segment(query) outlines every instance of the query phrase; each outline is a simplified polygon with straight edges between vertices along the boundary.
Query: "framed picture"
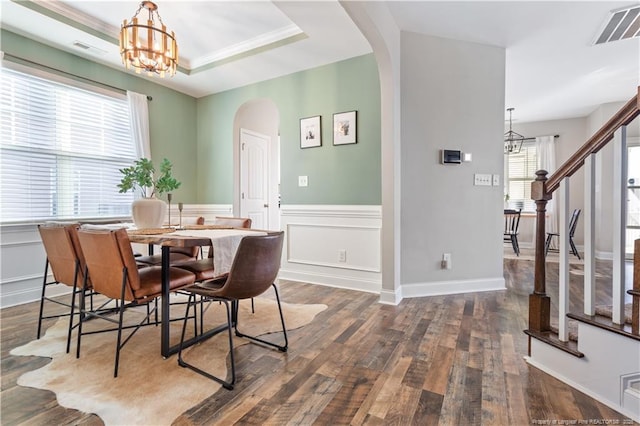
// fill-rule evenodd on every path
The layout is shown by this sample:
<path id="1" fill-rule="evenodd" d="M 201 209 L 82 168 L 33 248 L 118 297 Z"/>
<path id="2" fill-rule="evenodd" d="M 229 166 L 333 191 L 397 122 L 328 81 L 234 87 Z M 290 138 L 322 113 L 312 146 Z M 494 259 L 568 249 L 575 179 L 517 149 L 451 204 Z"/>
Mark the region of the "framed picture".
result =
<path id="1" fill-rule="evenodd" d="M 357 135 L 357 118 L 356 111 L 348 111 L 350 112 L 335 113 L 333 116 L 333 129 L 334 134 L 333 141 L 333 145 L 355 144 L 357 141 L 356 137 Z"/>
<path id="2" fill-rule="evenodd" d="M 300 147 L 303 148 L 318 147 L 322 145 L 321 138 L 321 118 L 318 114 L 318 116 L 314 116 L 300 119 Z"/>

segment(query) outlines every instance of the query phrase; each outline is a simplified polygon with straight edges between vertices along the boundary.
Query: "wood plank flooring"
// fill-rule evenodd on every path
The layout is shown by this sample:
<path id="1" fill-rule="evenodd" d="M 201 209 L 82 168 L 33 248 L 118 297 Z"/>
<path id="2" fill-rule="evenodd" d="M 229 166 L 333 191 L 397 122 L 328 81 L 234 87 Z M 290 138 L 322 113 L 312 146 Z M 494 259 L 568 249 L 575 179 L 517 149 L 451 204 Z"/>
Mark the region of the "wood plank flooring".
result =
<path id="1" fill-rule="evenodd" d="M 289 334 L 289 352 L 284 354 L 254 345 L 244 345 L 236 350 L 238 381 L 234 391 L 220 390 L 175 419 L 175 425 L 241 424 L 246 425 L 436 425 L 529 425 L 548 420 L 577 421 L 616 421 L 620 424 L 632 424 L 625 417 L 602 404 L 525 363 L 523 357 L 527 351 L 527 338 L 523 331 L 527 326 L 528 297 L 533 285 L 533 262 L 506 260 L 504 272 L 508 289 L 501 291 L 406 299 L 398 306 L 380 305 L 377 295 L 286 281 L 280 283 L 282 300 L 295 303 L 323 303 L 330 306 L 310 324 Z M 33 339 L 36 331 L 37 304 L 33 303 L 1 310 L 1 425 L 103 424 L 97 416 L 59 407 L 52 392 L 16 386 L 18 376 L 48 363 L 45 358 L 9 356 L 9 350 Z"/>

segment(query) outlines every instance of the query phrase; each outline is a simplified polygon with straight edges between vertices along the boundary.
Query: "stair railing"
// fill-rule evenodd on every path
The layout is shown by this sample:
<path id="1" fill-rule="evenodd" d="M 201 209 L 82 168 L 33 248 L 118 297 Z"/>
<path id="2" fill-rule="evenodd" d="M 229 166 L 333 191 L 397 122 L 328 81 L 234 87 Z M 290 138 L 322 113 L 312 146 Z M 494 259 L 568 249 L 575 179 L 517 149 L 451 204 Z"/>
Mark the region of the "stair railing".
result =
<path id="1" fill-rule="evenodd" d="M 626 145 L 626 126 L 640 114 L 640 86 L 637 94 L 628 102 L 561 166 L 548 179 L 546 170 L 536 171 L 536 178 L 531 187 L 531 197 L 535 202 L 536 208 L 535 262 L 534 269 L 534 289 L 529 298 L 529 327 L 526 334 L 552 343 L 549 338 L 551 314 L 550 299 L 546 292 L 545 242 L 546 232 L 545 220 L 547 202 L 552 199 L 552 195 L 556 190 L 561 189 L 559 197 L 561 202 L 560 215 L 559 327 L 558 339 L 565 343 L 568 339 L 566 320 L 569 296 L 567 251 L 568 252 L 567 223 L 569 177 L 585 165 L 585 234 L 585 314 L 593 316 L 595 293 L 594 248 L 591 243 L 594 226 L 595 201 L 593 195 L 595 191 L 595 166 L 594 155 L 615 138 L 617 147 Z M 614 275 L 613 299 L 613 321 L 617 323 L 624 318 L 624 279 L 622 279 L 622 289 L 616 287 Z M 637 290 L 627 292 L 633 296 L 633 323 L 637 330 L 640 294 Z M 614 192 L 614 202 L 625 203 L 621 184 L 618 196 Z M 618 260 L 624 273 L 624 247 L 622 243 L 622 258 Z M 616 244 L 625 241 L 621 235 L 614 239 L 614 254 Z M 621 213 L 618 218 L 614 217 L 614 222 L 625 224 Z M 624 168 L 613 172 L 621 176 L 626 175 Z M 621 274 L 616 271 L 616 260 L 614 255 L 614 274 Z M 614 234 L 619 231 L 614 223 Z M 636 244 L 636 259 L 638 256 L 638 244 Z"/>

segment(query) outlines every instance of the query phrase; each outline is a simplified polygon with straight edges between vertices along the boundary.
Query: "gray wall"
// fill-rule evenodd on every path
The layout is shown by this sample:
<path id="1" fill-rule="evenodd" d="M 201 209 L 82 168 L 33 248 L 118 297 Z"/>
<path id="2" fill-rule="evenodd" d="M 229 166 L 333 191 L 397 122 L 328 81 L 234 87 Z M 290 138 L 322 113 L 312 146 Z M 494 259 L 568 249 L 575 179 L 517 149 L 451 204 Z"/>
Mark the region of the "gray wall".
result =
<path id="1" fill-rule="evenodd" d="M 503 149 L 501 141 L 503 132 L 504 104 L 505 50 L 500 48 L 402 32 L 402 195 L 401 210 L 402 224 L 401 239 L 402 249 L 401 272 L 403 284 L 422 283 L 502 277 L 502 186 L 473 186 L 475 173 L 499 174 L 502 183 L 503 165 Z M 439 165 L 439 150 L 444 149 L 458 149 L 472 154 L 473 162 L 459 165 Z M 444 252 L 452 254 L 452 270 L 440 269 L 440 261 Z"/>
<path id="2" fill-rule="evenodd" d="M 587 117 L 539 122 L 514 123 L 512 127 L 515 131 L 528 137 L 558 134 L 556 141 L 556 159 L 558 168 L 572 155 L 603 125 L 624 106 L 624 102 L 601 104 Z M 612 217 L 613 211 L 612 188 L 613 158 L 612 148 L 610 143 L 596 155 L 596 246 L 597 254 L 604 256 L 610 256 L 612 249 Z M 584 209 L 584 172 L 581 168 L 570 179 L 570 211 L 577 208 Z M 524 217 L 521 222 L 519 240 L 525 245 L 533 245 L 534 239 L 534 216 Z M 574 240 L 579 247 L 584 244 L 583 219 L 578 222 Z M 640 134 L 640 120 L 636 119 L 628 128 L 628 137 L 637 139 Z"/>
<path id="3" fill-rule="evenodd" d="M 613 153 L 612 144 L 610 143 L 596 155 L 596 255 L 601 254 L 610 254 L 613 249 L 613 172 Z M 624 102 L 618 103 L 611 103 L 600 105 L 588 118 L 588 127 L 589 137 L 593 134 L 624 106 Z M 640 125 L 640 121 L 637 117 L 628 127 L 627 137 L 638 137 Z M 631 93 L 629 99 L 634 95 Z"/>
<path id="4" fill-rule="evenodd" d="M 571 119 L 542 121 L 543 122 L 513 123 L 513 130 L 527 137 L 559 135 L 555 140 L 556 154 L 556 167 L 560 167 L 581 145 L 585 143 L 589 135 L 587 127 L 587 118 L 575 118 Z M 584 201 L 584 172 L 580 170 L 570 179 L 570 191 L 571 195 L 570 210 L 577 208 L 583 209 Z M 535 215 L 525 216 L 521 219 L 519 240 L 523 245 L 533 247 L 534 241 Z M 583 245 L 583 238 L 582 221 L 579 219 L 575 239 L 576 244 Z M 532 175 L 531 180 L 536 178 Z"/>

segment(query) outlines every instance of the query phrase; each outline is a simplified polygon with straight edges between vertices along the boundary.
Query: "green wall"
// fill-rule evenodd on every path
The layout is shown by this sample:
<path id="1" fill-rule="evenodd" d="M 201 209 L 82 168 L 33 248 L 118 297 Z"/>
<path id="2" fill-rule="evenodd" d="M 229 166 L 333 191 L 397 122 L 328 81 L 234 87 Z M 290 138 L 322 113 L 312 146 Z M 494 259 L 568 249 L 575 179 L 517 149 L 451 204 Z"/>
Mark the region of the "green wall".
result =
<path id="1" fill-rule="evenodd" d="M 154 83 L 152 79 L 139 78 L 134 74 L 108 67 L 37 42 L 2 29 L 0 44 L 2 50 L 8 54 L 71 74 L 112 86 L 153 96 L 153 101 L 149 102 L 152 156 L 156 163 L 166 156 L 174 165 L 174 174 L 183 184 L 174 194 L 174 202 L 228 204 L 233 203 L 233 123 L 236 112 L 244 103 L 257 98 L 270 98 L 279 108 L 281 144 L 281 199 L 283 204 L 332 204 L 381 205 L 380 94 L 377 67 L 373 54 L 363 56 L 197 99 Z M 332 129 L 333 113 L 357 110 L 358 129 L 357 144 L 332 146 Z M 322 147 L 299 149 L 299 119 L 315 115 L 322 116 Z M 301 175 L 309 176 L 309 187 L 297 187 L 297 177 Z"/>
<path id="2" fill-rule="evenodd" d="M 201 98 L 197 102 L 197 138 L 199 203 L 228 204 L 233 203 L 233 125 L 236 112 L 245 102 L 260 98 L 269 98 L 277 105 L 280 114 L 281 158 L 281 200 L 283 204 L 332 204 L 381 205 L 381 172 L 380 93 L 377 67 L 373 53 L 328 65 Z M 357 144 L 333 146 L 332 124 L 333 113 L 357 110 Z M 322 147 L 300 149 L 299 120 L 303 118 L 320 114 L 322 122 Z M 299 175 L 306 175 L 309 179 L 309 187 L 297 187 Z"/>
<path id="3" fill-rule="evenodd" d="M 196 156 L 196 99 L 192 97 L 156 84 L 152 81 L 139 77 L 132 73 L 121 71 L 84 59 L 80 57 L 42 44 L 2 29 L 0 42 L 1 50 L 11 55 L 68 73 L 78 76 L 79 82 L 84 78 L 96 81 L 108 85 L 145 94 L 153 97 L 153 101 L 149 102 L 151 150 L 153 160 L 157 165 L 165 156 L 174 164 L 174 176 L 183 183 L 181 188 L 174 192 L 173 202 L 196 203 L 197 195 L 195 160 Z M 71 77 L 61 72 L 64 77 Z M 27 63 L 22 64 L 32 66 Z"/>

